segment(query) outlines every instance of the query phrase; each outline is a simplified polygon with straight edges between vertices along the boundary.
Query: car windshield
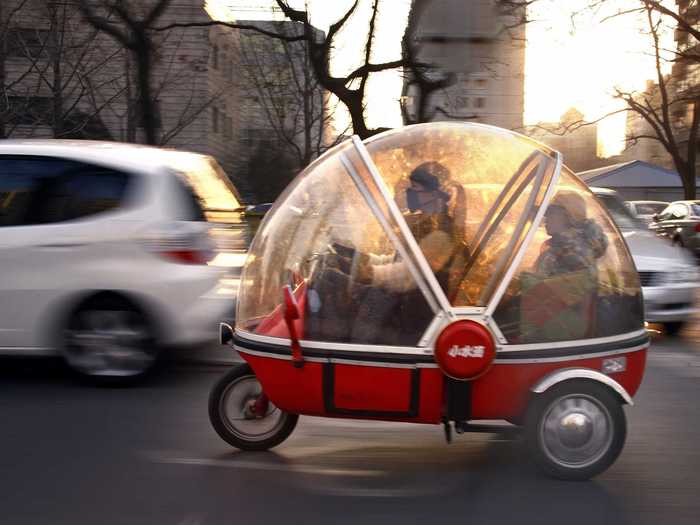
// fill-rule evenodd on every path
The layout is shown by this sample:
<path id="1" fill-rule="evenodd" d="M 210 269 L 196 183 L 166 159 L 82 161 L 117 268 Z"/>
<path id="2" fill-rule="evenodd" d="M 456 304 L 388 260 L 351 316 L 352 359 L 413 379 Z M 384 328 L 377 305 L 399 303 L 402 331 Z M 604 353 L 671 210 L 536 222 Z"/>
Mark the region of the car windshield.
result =
<path id="1" fill-rule="evenodd" d="M 638 215 L 653 215 L 662 211 L 668 206 L 668 204 L 659 202 L 660 203 L 646 202 L 639 202 L 635 204 L 635 208 Z"/>
<path id="2" fill-rule="evenodd" d="M 629 211 L 615 195 L 609 194 L 595 194 L 598 198 L 606 207 L 615 222 L 620 229 L 638 229 L 644 227 L 642 223 L 629 212 Z"/>

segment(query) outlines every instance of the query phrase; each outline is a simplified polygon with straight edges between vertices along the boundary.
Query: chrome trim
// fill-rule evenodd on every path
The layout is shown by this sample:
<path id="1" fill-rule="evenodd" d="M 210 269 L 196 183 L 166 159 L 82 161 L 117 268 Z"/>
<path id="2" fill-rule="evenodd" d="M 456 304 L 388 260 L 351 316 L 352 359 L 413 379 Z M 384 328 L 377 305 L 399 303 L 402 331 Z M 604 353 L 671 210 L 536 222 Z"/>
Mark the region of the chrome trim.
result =
<path id="1" fill-rule="evenodd" d="M 555 349 L 560 348 L 593 346 L 594 345 L 627 340 L 644 335 L 646 335 L 646 330 L 642 329 L 637 331 L 615 336 L 577 340 L 559 342 L 513 345 L 503 345 L 499 352 L 513 352 L 537 350 L 541 349 L 545 345 L 549 348 Z"/>
<path id="2" fill-rule="evenodd" d="M 406 241 L 414 255 L 422 272 L 424 277 L 429 285 L 434 296 L 442 310 L 451 315 L 451 305 L 445 293 L 440 286 L 422 251 L 415 240 L 394 200 L 389 193 L 388 189 L 384 181 L 370 157 L 369 153 L 362 142 L 357 136 L 353 136 L 352 139 L 356 149 L 385 200 L 385 203 L 400 229 L 405 241 Z"/>
<path id="3" fill-rule="evenodd" d="M 288 361 L 292 361 L 291 349 L 289 355 L 283 354 L 277 354 L 270 352 L 266 352 L 251 350 L 247 348 L 240 346 L 234 344 L 233 346 L 239 353 L 268 358 Z M 310 362 L 327 363 L 329 359 L 325 358 L 310 357 L 304 356 L 304 362 Z"/>
<path id="4" fill-rule="evenodd" d="M 648 349 L 649 345 L 646 344 L 636 346 L 624 349 L 613 350 L 606 352 L 570 355 L 566 356 L 559 356 L 548 358 L 535 358 L 513 359 L 495 359 L 493 363 L 500 364 L 508 364 L 513 365 L 558 362 L 580 360 L 605 357 L 636 352 L 641 350 Z"/>
<path id="5" fill-rule="evenodd" d="M 380 361 L 365 361 L 352 359 L 334 358 L 329 358 L 328 362 L 336 364 L 356 365 L 361 366 L 367 366 L 383 368 L 390 368 L 413 369 L 417 368 L 415 364 L 382 362 Z"/>
<path id="6" fill-rule="evenodd" d="M 477 315 L 475 316 L 483 315 L 486 309 L 485 307 L 475 307 L 477 306 L 467 307 L 461 306 L 452 308 L 452 313 L 457 316 L 472 316 Z"/>
<path id="7" fill-rule="evenodd" d="M 378 221 L 391 242 L 398 251 L 417 285 L 426 299 L 432 311 L 436 314 L 440 311 L 440 305 L 424 276 L 422 271 L 414 266 L 414 262 L 408 254 L 404 245 L 398 238 L 380 209 L 365 186 L 364 182 L 358 174 L 350 161 L 343 155 L 340 156 L 341 161 L 361 195 L 364 199 L 375 217 Z"/>
<path id="8" fill-rule="evenodd" d="M 434 318 L 419 341 L 417 346 L 421 347 L 430 348 L 432 353 L 433 344 L 442 328 L 448 324 L 449 322 L 444 312 L 439 312 Z"/>
<path id="9" fill-rule="evenodd" d="M 590 379 L 604 384 L 612 389 L 620 395 L 625 403 L 631 406 L 634 404 L 631 397 L 623 387 L 615 380 L 601 372 L 589 369 L 579 368 L 568 368 L 555 371 L 546 376 L 530 389 L 532 392 L 540 394 L 557 384 L 570 379 Z"/>
<path id="10" fill-rule="evenodd" d="M 49 347 L 0 347 L 0 355 L 40 355 L 45 356 L 58 354 L 58 352 L 55 348 Z"/>
<path id="11" fill-rule="evenodd" d="M 494 291 L 495 280 L 501 273 L 506 265 L 510 256 L 519 240 L 522 241 L 520 249 L 524 243 L 525 239 L 522 235 L 525 229 L 527 221 L 531 214 L 531 210 L 535 207 L 545 175 L 550 165 L 552 159 L 540 153 L 539 157 L 538 166 L 534 175 L 529 175 L 517 185 L 516 190 L 525 183 L 524 192 L 528 185 L 532 184 L 532 189 L 528 198 L 527 202 L 512 236 L 496 264 L 491 277 L 482 291 L 479 300 L 480 304 L 483 298 L 494 294 L 501 288 L 497 284 Z M 517 203 L 518 195 L 514 200 L 510 199 L 506 204 L 510 203 L 510 207 L 501 211 L 501 214 L 505 212 L 504 219 Z M 510 185 L 514 183 L 513 178 L 507 183 Z M 492 291 L 491 295 L 484 295 Z"/>
<path id="12" fill-rule="evenodd" d="M 305 362 L 328 363 L 354 365 L 373 367 L 388 368 L 416 369 L 419 368 L 438 368 L 438 365 L 434 363 L 396 363 L 376 361 L 366 361 L 355 359 L 310 357 L 304 356 Z M 291 352 L 289 355 L 281 354 L 277 354 L 260 351 L 252 350 L 234 344 L 234 348 L 241 353 L 259 357 L 263 357 L 287 361 L 292 361 Z"/>
<path id="13" fill-rule="evenodd" d="M 496 350 L 498 353 L 503 346 L 507 344 L 507 340 L 501 331 L 494 319 L 490 316 L 485 316 L 485 320 L 486 324 L 490 330 L 495 339 L 496 345 Z"/>
<path id="14" fill-rule="evenodd" d="M 382 345 L 358 344 L 300 340 L 301 348 L 327 349 L 331 350 L 380 353 L 382 352 L 424 356 L 433 354 L 432 348 L 410 347 Z M 241 339 L 280 346 L 291 346 L 291 341 L 287 338 L 264 336 L 236 330 L 236 333 Z"/>
<path id="15" fill-rule="evenodd" d="M 555 159 L 555 171 L 551 179 L 539 209 L 536 214 L 532 224 L 509 268 L 506 272 L 499 286 L 493 294 L 487 307 L 486 312 L 488 316 L 492 316 L 514 275 L 518 269 L 527 249 L 530 245 L 540 225 L 560 177 L 562 165 L 562 155 L 558 152 L 554 151 Z"/>

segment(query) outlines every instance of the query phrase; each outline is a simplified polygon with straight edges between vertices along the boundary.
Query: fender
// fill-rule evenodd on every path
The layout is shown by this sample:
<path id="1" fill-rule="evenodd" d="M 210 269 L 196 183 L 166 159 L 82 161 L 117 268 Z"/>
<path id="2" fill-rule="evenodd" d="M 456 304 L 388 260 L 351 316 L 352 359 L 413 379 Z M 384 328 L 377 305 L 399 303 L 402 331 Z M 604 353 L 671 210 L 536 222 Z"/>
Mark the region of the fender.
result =
<path id="1" fill-rule="evenodd" d="M 570 379 L 588 379 L 599 382 L 609 387 L 619 395 L 625 404 L 632 406 L 634 405 L 631 397 L 625 389 L 615 380 L 601 372 L 590 369 L 578 368 L 565 368 L 553 372 L 547 375 L 531 388 L 532 392 L 540 394 L 557 384 Z"/>

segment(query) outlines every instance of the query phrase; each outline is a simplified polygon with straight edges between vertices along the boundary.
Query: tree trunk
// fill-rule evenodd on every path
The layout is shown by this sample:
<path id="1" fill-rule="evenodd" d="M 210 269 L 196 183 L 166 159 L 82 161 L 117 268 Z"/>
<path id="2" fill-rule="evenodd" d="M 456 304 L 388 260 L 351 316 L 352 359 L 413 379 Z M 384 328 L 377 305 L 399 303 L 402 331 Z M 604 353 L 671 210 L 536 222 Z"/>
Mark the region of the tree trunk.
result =
<path id="1" fill-rule="evenodd" d="M 52 89 L 52 116 L 51 114 L 52 133 L 54 138 L 60 138 L 63 134 L 64 130 L 63 121 L 63 99 L 62 92 L 63 88 L 62 81 L 60 40 L 61 36 L 59 33 L 57 12 L 55 6 L 50 6 L 51 14 L 51 19 L 50 24 L 51 28 L 50 39 L 50 48 L 52 68 L 51 91 Z"/>
<path id="2" fill-rule="evenodd" d="M 146 143 L 150 145 L 157 145 L 158 125 L 155 111 L 156 107 L 155 101 L 152 99 L 151 86 L 150 82 L 151 78 L 153 46 L 148 35 L 144 34 L 135 35 L 138 42 L 133 51 L 133 55 L 137 65 L 137 79 L 139 107 L 140 115 L 146 138 Z"/>
<path id="3" fill-rule="evenodd" d="M 688 165 L 678 171 L 682 181 L 684 192 L 684 200 L 696 200 L 696 171 L 694 165 Z"/>

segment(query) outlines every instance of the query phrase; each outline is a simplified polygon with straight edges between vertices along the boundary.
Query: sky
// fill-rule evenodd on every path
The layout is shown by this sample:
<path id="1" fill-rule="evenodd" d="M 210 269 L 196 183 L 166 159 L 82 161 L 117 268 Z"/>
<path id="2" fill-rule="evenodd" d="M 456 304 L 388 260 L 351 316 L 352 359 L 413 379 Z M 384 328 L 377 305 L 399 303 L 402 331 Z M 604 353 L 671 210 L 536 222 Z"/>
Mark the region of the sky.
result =
<path id="1" fill-rule="evenodd" d="M 570 107 L 577 107 L 588 120 L 595 120 L 621 106 L 612 96 L 614 86 L 627 90 L 642 90 L 647 79 L 655 77 L 655 72 L 649 37 L 642 33 L 646 20 L 632 15 L 612 16 L 617 12 L 639 4 L 639 0 L 609 0 L 603 9 L 593 11 L 585 9 L 591 0 L 540 0 L 533 5 L 529 15 L 533 21 L 527 27 L 524 124 L 546 121 L 555 122 Z M 396 71 L 374 75 L 369 84 L 368 121 L 370 126 L 399 126 L 401 122 L 398 100 L 401 92 L 401 78 Z M 383 0 L 385 9 L 380 11 L 375 61 L 394 60 L 400 56 L 400 40 L 405 26 L 410 0 Z M 333 64 L 335 74 L 349 70 L 361 53 L 371 2 L 363 0 L 346 33 L 339 36 L 339 43 Z M 269 18 L 272 0 L 208 0 L 209 13 L 221 17 L 231 16 L 230 6 L 234 7 L 233 16 L 243 19 Z M 351 4 L 353 0 L 307 0 L 314 25 L 323 30 L 340 17 Z M 603 154 L 610 155 L 620 151 L 624 137 L 624 113 L 604 120 L 598 127 Z M 672 31 L 664 34 L 664 45 L 673 46 Z M 304 0 L 290 2 L 294 6 L 303 8 Z"/>

